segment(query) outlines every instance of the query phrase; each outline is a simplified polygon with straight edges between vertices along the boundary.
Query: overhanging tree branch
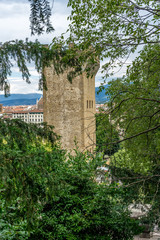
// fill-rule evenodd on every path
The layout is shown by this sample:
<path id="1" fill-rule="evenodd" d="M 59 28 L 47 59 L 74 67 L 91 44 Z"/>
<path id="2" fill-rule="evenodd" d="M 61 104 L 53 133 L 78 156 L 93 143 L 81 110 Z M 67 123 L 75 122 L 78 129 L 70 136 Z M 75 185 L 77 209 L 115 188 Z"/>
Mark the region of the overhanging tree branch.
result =
<path id="1" fill-rule="evenodd" d="M 123 142 L 127 140 L 129 140 L 137 137 L 144 134 L 155 130 L 159 128 L 160 128 L 160 124 L 152 128 L 146 130 L 134 135 L 123 139 L 118 141 L 109 143 L 108 145 L 113 144 L 115 144 Z"/>
<path id="2" fill-rule="evenodd" d="M 31 30 L 31 34 L 33 35 L 37 34 L 39 35 L 45 32 L 46 30 L 46 33 L 52 32 L 54 29 L 50 21 L 51 13 L 51 8 L 48 0 L 28 0 L 30 3 L 31 12 L 30 17 L 30 21 L 31 25 L 30 26 Z"/>

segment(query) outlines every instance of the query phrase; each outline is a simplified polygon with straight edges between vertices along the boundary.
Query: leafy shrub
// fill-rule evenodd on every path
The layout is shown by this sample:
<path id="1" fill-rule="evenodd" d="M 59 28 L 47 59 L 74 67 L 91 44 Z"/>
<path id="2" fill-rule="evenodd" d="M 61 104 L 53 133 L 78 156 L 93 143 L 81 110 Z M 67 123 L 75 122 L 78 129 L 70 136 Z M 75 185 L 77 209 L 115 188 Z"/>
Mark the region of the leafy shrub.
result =
<path id="1" fill-rule="evenodd" d="M 24 140 L 26 144 L 25 147 L 17 143 L 16 135 L 14 136 L 11 149 L 11 143 L 7 144 L 8 139 L 11 139 L 9 130 L 3 138 L 1 142 L 1 153 L 0 157 L 1 163 L 0 167 L 1 191 L 1 214 L 0 218 L 1 226 L 1 239 L 27 239 L 34 240 L 38 239 L 49 240 L 53 239 L 64 240 L 94 239 L 98 240 L 109 239 L 124 239 L 128 240 L 133 238 L 133 235 L 139 232 L 138 222 L 130 218 L 127 205 L 124 201 L 124 190 L 114 184 L 109 185 L 107 172 L 103 183 L 98 183 L 96 179 L 97 168 L 105 164 L 99 154 L 95 155 L 88 153 L 81 153 L 76 148 L 74 156 L 68 154 L 60 148 L 58 143 L 40 133 L 39 127 L 34 127 L 37 128 L 34 137 L 32 134 L 32 141 Z M 25 129 L 19 127 L 19 133 Z M 21 134 L 19 134 L 18 142 L 21 140 Z M 12 126 L 16 129 L 15 125 L 15 121 Z M 31 129 L 28 124 L 27 128 Z"/>

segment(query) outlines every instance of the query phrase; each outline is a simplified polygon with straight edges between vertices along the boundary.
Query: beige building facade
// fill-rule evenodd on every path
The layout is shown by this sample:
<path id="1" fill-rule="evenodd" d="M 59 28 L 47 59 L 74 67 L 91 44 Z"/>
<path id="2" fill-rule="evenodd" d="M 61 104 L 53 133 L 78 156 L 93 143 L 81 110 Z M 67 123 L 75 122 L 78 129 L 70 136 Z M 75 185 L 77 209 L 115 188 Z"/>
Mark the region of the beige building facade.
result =
<path id="1" fill-rule="evenodd" d="M 17 111 L 12 112 L 12 119 L 20 119 L 24 121 L 25 122 L 29 123 L 33 123 L 38 124 L 43 123 L 43 110 L 39 110 L 35 109 L 35 110 Z"/>
<path id="2" fill-rule="evenodd" d="M 67 79 L 67 71 L 62 74 L 58 75 L 56 73 L 53 66 L 45 68 L 44 73 L 46 78 L 47 90 L 43 92 L 44 116 L 44 121 L 51 125 L 55 127 L 54 131 L 62 137 L 61 139 L 62 147 L 68 150 L 73 150 L 75 147 L 75 141 L 81 151 L 87 150 L 91 151 L 95 148 L 96 140 L 95 129 L 96 131 L 95 120 L 95 76 L 87 78 L 85 72 L 81 75 L 76 77 L 71 84 Z M 98 65 L 97 71 L 99 67 Z"/>

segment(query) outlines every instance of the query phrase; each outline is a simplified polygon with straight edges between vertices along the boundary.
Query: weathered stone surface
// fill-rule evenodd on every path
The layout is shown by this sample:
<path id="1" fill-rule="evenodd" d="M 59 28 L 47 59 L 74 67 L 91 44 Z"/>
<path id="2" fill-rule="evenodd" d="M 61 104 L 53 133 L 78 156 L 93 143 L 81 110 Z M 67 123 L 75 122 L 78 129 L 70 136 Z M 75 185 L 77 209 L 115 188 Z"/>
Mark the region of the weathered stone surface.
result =
<path id="1" fill-rule="evenodd" d="M 95 76 L 91 78 L 87 78 L 85 73 L 75 78 L 71 84 L 67 79 L 67 71 L 59 75 L 56 74 L 52 65 L 51 67 L 45 68 L 44 73 L 46 77 L 47 91 L 44 90 L 43 96 L 44 102 L 44 121 L 51 125 L 55 126 L 55 132 L 62 136 L 61 143 L 62 141 L 62 147 L 72 151 L 75 147 L 75 139 L 78 146 L 81 151 L 86 150 L 92 151 L 95 147 L 96 140 L 95 131 Z"/>

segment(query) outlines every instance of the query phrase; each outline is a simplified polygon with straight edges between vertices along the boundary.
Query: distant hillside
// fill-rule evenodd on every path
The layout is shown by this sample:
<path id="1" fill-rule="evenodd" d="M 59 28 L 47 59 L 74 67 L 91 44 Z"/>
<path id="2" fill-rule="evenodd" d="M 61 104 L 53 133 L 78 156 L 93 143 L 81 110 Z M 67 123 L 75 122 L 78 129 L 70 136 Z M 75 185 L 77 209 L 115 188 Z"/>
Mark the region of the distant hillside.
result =
<path id="1" fill-rule="evenodd" d="M 41 99 L 39 98 L 43 95 L 41 94 L 36 93 L 32 93 L 30 94 L 12 94 L 8 97 L 3 96 L 5 95 L 0 95 L 0 103 L 4 105 L 2 106 L 10 106 L 27 105 L 32 105 L 36 104 L 37 99 Z"/>
<path id="2" fill-rule="evenodd" d="M 96 98 L 96 103 L 105 103 L 106 102 L 108 98 L 106 94 L 105 96 L 105 89 L 98 93 L 97 92 L 99 91 L 99 87 L 97 87 L 95 88 L 95 92 L 96 96 L 95 94 Z M 107 83 L 105 86 L 104 84 L 104 88 L 107 88 L 108 87 Z"/>
<path id="3" fill-rule="evenodd" d="M 3 96 L 5 95 L 0 95 L 0 104 L 3 104 L 3 106 L 10 106 L 27 105 L 32 105 L 36 104 L 37 99 L 40 99 L 42 95 L 43 94 L 34 93 L 30 93 L 32 94 L 12 94 L 8 97 Z M 105 90 L 101 90 L 103 91 L 98 94 L 97 93 L 99 89 L 99 87 L 96 87 L 95 89 L 96 99 L 96 103 L 103 103 L 107 101 L 107 96 L 105 94 Z M 106 87 L 107 87 L 107 85 L 103 86 Z"/>

